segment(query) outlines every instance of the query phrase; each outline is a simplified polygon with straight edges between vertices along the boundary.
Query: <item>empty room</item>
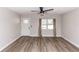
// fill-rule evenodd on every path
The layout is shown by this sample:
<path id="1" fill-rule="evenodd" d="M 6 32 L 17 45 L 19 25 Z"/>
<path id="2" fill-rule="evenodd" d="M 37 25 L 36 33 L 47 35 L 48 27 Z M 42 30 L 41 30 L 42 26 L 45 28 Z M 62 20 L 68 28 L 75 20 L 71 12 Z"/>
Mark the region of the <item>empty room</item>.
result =
<path id="1" fill-rule="evenodd" d="M 79 25 L 78 27 L 79 23 L 79 7 L 0 7 L 0 51 L 3 52 L 79 52 Z"/>

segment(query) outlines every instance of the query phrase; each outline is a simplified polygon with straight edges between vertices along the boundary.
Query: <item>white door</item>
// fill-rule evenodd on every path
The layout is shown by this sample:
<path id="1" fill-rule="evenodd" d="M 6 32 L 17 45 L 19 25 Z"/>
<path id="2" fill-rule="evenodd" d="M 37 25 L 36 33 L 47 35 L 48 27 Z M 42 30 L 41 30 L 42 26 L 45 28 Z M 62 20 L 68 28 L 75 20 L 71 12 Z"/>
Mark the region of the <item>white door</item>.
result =
<path id="1" fill-rule="evenodd" d="M 23 19 L 22 24 L 22 35 L 25 36 L 30 36 L 30 32 L 31 28 L 30 21 L 29 19 Z"/>

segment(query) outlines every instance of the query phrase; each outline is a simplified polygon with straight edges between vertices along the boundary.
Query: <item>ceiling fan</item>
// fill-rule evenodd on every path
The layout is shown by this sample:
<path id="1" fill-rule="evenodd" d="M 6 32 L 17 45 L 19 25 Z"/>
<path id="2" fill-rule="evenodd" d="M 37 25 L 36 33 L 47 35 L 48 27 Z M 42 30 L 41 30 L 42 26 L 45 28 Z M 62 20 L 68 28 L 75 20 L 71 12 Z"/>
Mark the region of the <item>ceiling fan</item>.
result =
<path id="1" fill-rule="evenodd" d="M 50 9 L 44 10 L 44 7 L 39 7 L 39 10 L 41 11 L 31 11 L 34 12 L 38 12 L 39 14 L 43 14 L 49 11 L 51 11 L 55 9 Z"/>

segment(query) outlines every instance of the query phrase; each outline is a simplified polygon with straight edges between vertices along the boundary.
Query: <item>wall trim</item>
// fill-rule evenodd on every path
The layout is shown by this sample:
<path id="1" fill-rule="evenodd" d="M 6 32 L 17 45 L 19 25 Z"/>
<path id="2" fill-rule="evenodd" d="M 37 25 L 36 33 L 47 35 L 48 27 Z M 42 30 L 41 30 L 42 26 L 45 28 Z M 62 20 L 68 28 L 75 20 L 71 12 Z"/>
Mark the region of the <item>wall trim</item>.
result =
<path id="1" fill-rule="evenodd" d="M 20 35 L 22 36 L 26 36 L 35 37 L 40 37 L 37 35 Z M 45 35 L 42 37 L 54 37 L 51 35 Z M 57 37 L 61 37 L 61 35 L 57 35 Z"/>
<path id="2" fill-rule="evenodd" d="M 61 37 L 63 38 L 70 43 L 76 47 L 79 48 L 79 45 L 66 38 L 67 37 L 63 36 Z"/>
<path id="3" fill-rule="evenodd" d="M 9 43 L 5 45 L 5 46 L 0 49 L 0 51 L 4 50 L 4 49 L 14 42 L 22 36 L 20 36 L 16 38 Z"/>

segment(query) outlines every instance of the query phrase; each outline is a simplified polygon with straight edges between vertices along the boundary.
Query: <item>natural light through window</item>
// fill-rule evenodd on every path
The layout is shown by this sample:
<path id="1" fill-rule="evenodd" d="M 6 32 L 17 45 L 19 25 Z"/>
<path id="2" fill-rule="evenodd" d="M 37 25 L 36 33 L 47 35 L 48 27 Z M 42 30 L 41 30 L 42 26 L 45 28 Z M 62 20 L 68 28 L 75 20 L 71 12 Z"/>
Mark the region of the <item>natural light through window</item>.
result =
<path id="1" fill-rule="evenodd" d="M 53 28 L 53 19 L 42 19 L 42 23 L 41 26 L 42 24 L 42 29 L 47 29 L 52 30 Z"/>
<path id="2" fill-rule="evenodd" d="M 44 26 L 43 24 L 42 29 L 47 29 L 45 24 Z"/>
<path id="3" fill-rule="evenodd" d="M 48 25 L 48 29 L 53 29 L 53 25 Z"/>
<path id="4" fill-rule="evenodd" d="M 29 20 L 24 20 L 23 23 L 28 24 L 29 22 Z"/>

